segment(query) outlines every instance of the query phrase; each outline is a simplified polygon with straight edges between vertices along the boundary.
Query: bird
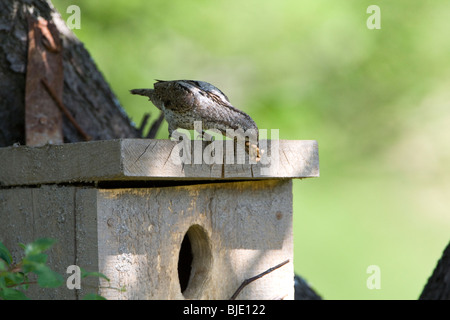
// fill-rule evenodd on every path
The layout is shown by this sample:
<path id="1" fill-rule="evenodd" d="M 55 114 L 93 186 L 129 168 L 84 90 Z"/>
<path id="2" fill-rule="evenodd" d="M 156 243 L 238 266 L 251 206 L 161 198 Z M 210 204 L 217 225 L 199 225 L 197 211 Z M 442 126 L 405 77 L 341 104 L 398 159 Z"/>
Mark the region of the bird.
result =
<path id="1" fill-rule="evenodd" d="M 180 128 L 188 130 L 195 130 L 194 125 L 195 121 L 202 121 L 202 130 L 201 134 L 206 137 L 206 130 L 214 129 L 218 130 L 222 135 L 231 137 L 235 139 L 245 139 L 245 147 L 248 154 L 252 156 L 256 161 L 260 160 L 262 152 L 259 149 L 259 133 L 258 128 L 255 122 L 249 115 L 233 106 L 227 96 L 219 89 L 208 82 L 195 80 L 173 80 L 169 81 L 159 80 L 154 85 L 154 89 L 134 89 L 130 90 L 130 94 L 145 96 L 160 110 L 162 111 L 168 124 L 169 138 L 176 129 Z M 233 130 L 233 136 L 230 136 L 231 132 L 227 129 Z"/>

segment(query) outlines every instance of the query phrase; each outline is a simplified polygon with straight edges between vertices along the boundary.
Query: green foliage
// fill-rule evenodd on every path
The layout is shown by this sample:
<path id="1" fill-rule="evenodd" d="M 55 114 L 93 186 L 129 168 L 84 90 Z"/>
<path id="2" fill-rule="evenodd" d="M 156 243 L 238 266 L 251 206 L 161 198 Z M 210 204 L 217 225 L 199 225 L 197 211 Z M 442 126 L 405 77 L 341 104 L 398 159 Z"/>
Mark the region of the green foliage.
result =
<path id="1" fill-rule="evenodd" d="M 107 299 L 97 294 L 92 293 L 90 294 L 86 294 L 83 298 L 83 300 L 105 300 Z"/>
<path id="2" fill-rule="evenodd" d="M 21 263 L 21 269 L 23 270 L 24 274 L 33 273 L 37 275 L 37 282 L 41 287 L 46 288 L 55 288 L 60 286 L 64 283 L 63 277 L 59 274 L 51 270 L 46 264 L 48 256 L 45 254 L 43 252 L 49 249 L 56 241 L 56 240 L 48 238 L 41 238 L 29 244 L 20 246 L 24 249 L 25 256 Z"/>
<path id="3" fill-rule="evenodd" d="M 9 300 L 29 300 L 24 292 L 32 285 L 36 284 L 43 288 L 56 288 L 62 286 L 64 282 L 63 276 L 52 270 L 46 265 L 48 256 L 43 252 L 49 249 L 55 244 L 56 240 L 48 238 L 41 238 L 29 244 L 18 244 L 24 250 L 24 255 L 21 261 L 14 263 L 10 252 L 0 241 L 0 299 Z M 91 276 L 103 278 L 109 282 L 109 279 L 101 273 L 97 272 L 88 272 L 82 269 L 81 278 Z M 94 300 L 103 300 L 106 299 L 96 294 L 87 294 L 83 299 Z M 31 280 L 33 276 L 37 277 L 37 281 Z"/>
<path id="4" fill-rule="evenodd" d="M 7 248 L 0 242 L 0 270 L 4 270 L 2 269 L 2 265 L 1 263 L 3 259 L 3 263 L 9 264 L 8 265 L 12 263 L 12 258 L 11 254 Z"/>
<path id="5" fill-rule="evenodd" d="M 81 269 L 81 278 L 85 278 L 89 276 L 97 277 L 102 278 L 109 282 L 110 282 L 110 279 L 103 274 L 99 272 L 89 272 L 83 269 Z"/>
<path id="6" fill-rule="evenodd" d="M 48 238 L 42 238 L 26 245 L 20 244 L 20 246 L 24 251 L 24 257 L 19 263 L 13 263 L 11 254 L 7 248 L 0 241 L 0 298 L 7 300 L 17 300 L 28 299 L 23 291 L 27 290 L 30 284 L 34 284 L 36 281 L 29 281 L 31 274 L 37 275 L 37 284 L 44 288 L 55 288 L 61 286 L 64 282 L 63 277 L 49 268 L 46 264 L 48 256 L 42 252 L 49 249 L 56 241 Z"/>

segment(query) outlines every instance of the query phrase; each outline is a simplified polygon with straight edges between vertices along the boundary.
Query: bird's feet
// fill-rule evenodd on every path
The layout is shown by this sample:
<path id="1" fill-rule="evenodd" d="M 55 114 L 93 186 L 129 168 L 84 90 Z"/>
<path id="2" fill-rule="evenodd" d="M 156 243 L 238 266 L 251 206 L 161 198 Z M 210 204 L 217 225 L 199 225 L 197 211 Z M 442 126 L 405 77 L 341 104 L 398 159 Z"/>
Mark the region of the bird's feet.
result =
<path id="1" fill-rule="evenodd" d="M 264 152 L 264 150 L 260 150 L 257 144 L 252 144 L 248 141 L 246 141 L 245 144 L 245 149 L 250 158 L 257 162 L 261 161 L 261 157 Z"/>

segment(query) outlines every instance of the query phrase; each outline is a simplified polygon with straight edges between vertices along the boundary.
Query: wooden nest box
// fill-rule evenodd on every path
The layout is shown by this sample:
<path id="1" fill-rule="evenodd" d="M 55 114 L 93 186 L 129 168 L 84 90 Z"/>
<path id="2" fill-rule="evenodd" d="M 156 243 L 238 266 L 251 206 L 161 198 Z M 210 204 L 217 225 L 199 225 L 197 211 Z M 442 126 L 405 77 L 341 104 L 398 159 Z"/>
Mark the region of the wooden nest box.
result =
<path id="1" fill-rule="evenodd" d="M 318 149 L 316 141 L 277 141 L 277 166 L 260 162 L 256 164 L 195 164 L 177 163 L 171 160 L 178 143 L 168 140 L 122 139 L 35 147 L 15 146 L 0 148 L 0 240 L 19 258 L 21 252 L 17 244 L 31 242 L 41 237 L 50 237 L 59 241 L 49 252 L 49 264 L 57 273 L 66 274 L 67 266 L 76 265 L 86 270 L 103 272 L 110 280 L 109 284 L 102 279 L 88 277 L 83 281 L 81 290 L 70 290 L 65 286 L 55 289 L 30 288 L 28 294 L 31 298 L 60 299 L 78 299 L 86 293 L 96 291 L 108 299 L 229 299 L 242 282 L 286 260 L 287 264 L 246 286 L 236 299 L 269 299 L 278 298 L 293 299 L 294 291 L 292 209 L 292 179 L 319 176 Z M 107 288 L 105 286 L 125 289 L 125 291 Z"/>

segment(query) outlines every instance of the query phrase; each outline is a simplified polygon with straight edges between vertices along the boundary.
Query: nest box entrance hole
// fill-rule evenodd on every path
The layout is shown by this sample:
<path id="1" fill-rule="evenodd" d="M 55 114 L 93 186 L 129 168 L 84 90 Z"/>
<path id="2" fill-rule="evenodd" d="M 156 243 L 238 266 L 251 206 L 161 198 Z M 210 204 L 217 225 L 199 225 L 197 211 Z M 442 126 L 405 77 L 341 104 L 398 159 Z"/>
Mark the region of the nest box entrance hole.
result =
<path id="1" fill-rule="evenodd" d="M 202 290 L 208 281 L 212 263 L 211 244 L 208 236 L 204 228 L 199 225 L 192 225 L 187 231 L 182 241 L 179 253 L 178 266 L 178 274 L 181 292 L 186 299 L 194 299 L 201 296 Z"/>

